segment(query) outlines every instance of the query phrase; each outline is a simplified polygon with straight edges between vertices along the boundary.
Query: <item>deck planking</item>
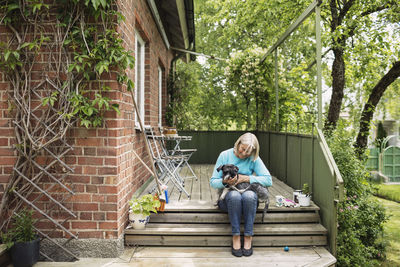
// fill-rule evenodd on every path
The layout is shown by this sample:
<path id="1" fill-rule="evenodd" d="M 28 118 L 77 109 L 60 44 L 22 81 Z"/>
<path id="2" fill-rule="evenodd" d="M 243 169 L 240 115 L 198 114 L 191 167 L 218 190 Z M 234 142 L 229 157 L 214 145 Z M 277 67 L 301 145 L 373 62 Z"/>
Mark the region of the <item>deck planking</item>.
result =
<path id="1" fill-rule="evenodd" d="M 209 210 L 216 209 L 215 205 L 218 197 L 218 190 L 211 187 L 209 181 L 213 171 L 214 165 L 208 164 L 192 164 L 191 166 L 198 179 L 192 178 L 194 177 L 184 179 L 184 187 L 190 195 L 189 198 L 184 192 L 180 192 L 176 185 L 170 180 L 167 184 L 168 188 L 169 200 L 170 203 L 166 206 L 166 210 L 173 211 L 173 210 L 186 209 L 201 210 L 205 211 L 204 206 Z M 307 207 L 290 208 L 286 207 L 276 207 L 275 202 L 275 196 L 279 195 L 292 200 L 294 189 L 284 183 L 284 182 L 273 176 L 272 179 L 273 185 L 269 187 L 270 197 L 270 210 L 279 211 L 288 210 L 288 209 L 301 211 L 308 210 L 319 210 L 319 207 L 317 206 L 311 201 L 311 206 Z M 180 173 L 180 177 L 191 176 L 190 170 L 186 166 L 181 169 Z M 148 193 L 151 188 L 154 188 L 155 181 L 152 181 L 143 192 L 142 194 Z M 260 209 L 264 208 L 261 204 L 259 208 Z"/>

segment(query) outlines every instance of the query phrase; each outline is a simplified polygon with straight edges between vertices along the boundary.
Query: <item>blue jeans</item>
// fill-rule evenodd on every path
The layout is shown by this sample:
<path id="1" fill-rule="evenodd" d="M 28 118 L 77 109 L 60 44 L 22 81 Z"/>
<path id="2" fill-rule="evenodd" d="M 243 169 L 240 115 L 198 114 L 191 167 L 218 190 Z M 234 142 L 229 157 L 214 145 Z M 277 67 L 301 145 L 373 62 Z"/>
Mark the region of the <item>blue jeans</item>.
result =
<path id="1" fill-rule="evenodd" d="M 242 194 L 237 191 L 232 190 L 225 196 L 224 200 L 218 201 L 218 205 L 221 210 L 228 213 L 232 229 L 232 235 L 240 235 L 240 226 L 242 215 L 244 220 L 244 236 L 253 236 L 253 227 L 257 208 L 258 204 L 258 198 L 255 192 L 250 190 L 243 192 Z"/>

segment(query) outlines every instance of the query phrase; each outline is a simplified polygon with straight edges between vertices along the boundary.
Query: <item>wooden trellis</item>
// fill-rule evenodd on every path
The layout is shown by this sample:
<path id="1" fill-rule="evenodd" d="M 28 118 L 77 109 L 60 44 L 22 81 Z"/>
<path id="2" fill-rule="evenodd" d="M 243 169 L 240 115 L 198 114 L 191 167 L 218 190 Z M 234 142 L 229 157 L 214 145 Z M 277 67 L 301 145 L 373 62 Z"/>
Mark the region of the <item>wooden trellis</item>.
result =
<path id="1" fill-rule="evenodd" d="M 29 207 L 34 210 L 37 220 L 35 227 L 41 240 L 46 240 L 53 245 L 47 249 L 45 253 L 41 251 L 42 256 L 48 260 L 55 261 L 54 255 L 61 252 L 71 260 L 79 259 L 76 255 L 65 247 L 70 240 L 78 238 L 78 233 L 70 231 L 69 220 L 78 217 L 72 210 L 72 204 L 68 201 L 74 194 L 73 182 L 69 180 L 74 170 L 66 162 L 66 158 L 73 148 L 68 142 L 67 134 L 76 121 L 69 116 L 73 109 L 70 99 L 71 93 L 75 91 L 83 79 L 68 72 L 71 54 L 66 50 L 63 44 L 74 21 L 70 21 L 70 24 L 63 28 L 59 27 L 59 21 L 49 21 L 50 16 L 36 16 L 31 18 L 24 17 L 25 21 L 16 28 L 11 25 L 7 25 L 13 34 L 9 36 L 8 47 L 17 48 L 24 63 L 5 70 L 6 77 L 10 84 L 9 96 L 10 114 L 12 114 L 15 137 L 15 143 L 14 147 L 17 152 L 17 159 L 10 179 L 0 204 L 0 229 L 4 231 L 9 227 L 11 215 L 17 215 L 19 210 L 23 207 Z M 31 48 L 22 46 L 32 40 L 43 40 L 40 46 Z M 47 39 L 42 39 L 44 24 L 48 28 Z M 21 1 L 21 5 L 26 5 L 25 1 Z"/>

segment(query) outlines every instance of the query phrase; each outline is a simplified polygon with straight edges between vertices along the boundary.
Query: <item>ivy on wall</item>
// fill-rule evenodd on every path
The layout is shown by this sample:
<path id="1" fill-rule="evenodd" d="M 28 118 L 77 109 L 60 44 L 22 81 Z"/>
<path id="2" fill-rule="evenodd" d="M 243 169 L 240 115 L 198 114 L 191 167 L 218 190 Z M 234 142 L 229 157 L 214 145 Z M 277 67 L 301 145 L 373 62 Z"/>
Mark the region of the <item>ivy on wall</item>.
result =
<path id="1" fill-rule="evenodd" d="M 62 82 L 62 87 L 72 87 L 69 97 L 72 107 L 68 112 L 62 115 L 69 119 L 78 118 L 81 125 L 86 127 L 95 126 L 100 126 L 102 122 L 102 110 L 108 110 L 113 109 L 119 112 L 118 104 L 111 104 L 111 100 L 103 94 L 111 89 L 104 83 L 100 83 L 95 94 L 88 90 L 88 82 L 98 81 L 107 79 L 105 75 L 115 73 L 118 82 L 126 84 L 129 90 L 133 90 L 133 83 L 126 74 L 125 69 L 134 67 L 134 59 L 131 52 L 124 48 L 120 36 L 116 30 L 116 24 L 121 22 L 124 18 L 115 8 L 115 0 L 60 0 L 51 5 L 47 4 L 43 1 L 16 1 L 3 1 L 0 10 L 3 15 L 2 22 L 13 31 L 18 42 L 0 43 L 2 54 L 0 66 L 2 70 L 11 75 L 17 71 L 21 72 L 30 55 L 39 55 L 43 50 L 43 46 L 52 46 L 48 42 L 63 41 L 59 51 L 52 51 L 54 55 L 58 53 L 58 63 L 63 66 L 56 71 Z M 55 23 L 55 30 L 61 32 L 60 39 L 54 40 L 47 36 L 46 27 L 40 23 Z M 55 91 L 42 99 L 43 105 L 54 105 L 60 92 Z M 20 36 L 25 33 L 20 31 L 25 23 L 33 24 L 34 38 L 31 38 L 32 32 L 25 32 L 26 36 Z M 46 21 L 45 16 L 56 15 L 55 19 Z M 67 61 L 61 61 L 66 57 Z"/>

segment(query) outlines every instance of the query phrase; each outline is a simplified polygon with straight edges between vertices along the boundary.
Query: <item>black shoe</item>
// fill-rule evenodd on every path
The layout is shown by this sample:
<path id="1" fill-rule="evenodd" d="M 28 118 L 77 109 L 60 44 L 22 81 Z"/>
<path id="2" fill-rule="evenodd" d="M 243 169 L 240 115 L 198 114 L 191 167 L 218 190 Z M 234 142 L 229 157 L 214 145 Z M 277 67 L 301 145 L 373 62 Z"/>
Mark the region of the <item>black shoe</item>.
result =
<path id="1" fill-rule="evenodd" d="M 247 257 L 252 255 L 253 253 L 253 248 L 252 245 L 250 249 L 244 249 L 243 247 L 242 255 Z"/>
<path id="2" fill-rule="evenodd" d="M 237 257 L 241 257 L 243 256 L 243 252 L 242 249 L 234 249 L 232 244 L 232 248 L 231 252 L 232 250 L 232 255 L 236 256 Z"/>

